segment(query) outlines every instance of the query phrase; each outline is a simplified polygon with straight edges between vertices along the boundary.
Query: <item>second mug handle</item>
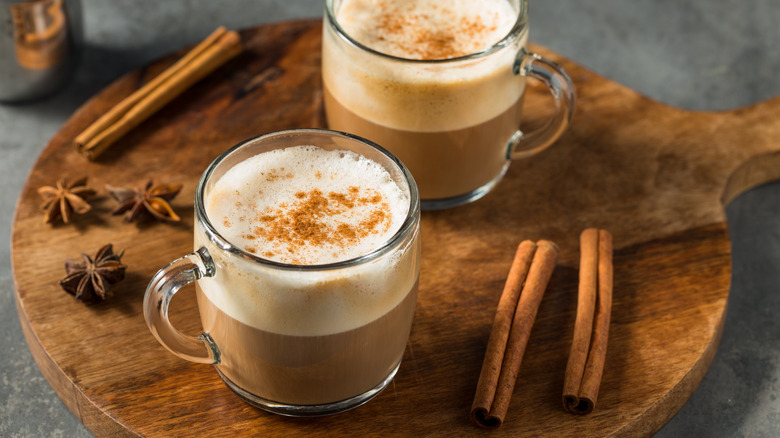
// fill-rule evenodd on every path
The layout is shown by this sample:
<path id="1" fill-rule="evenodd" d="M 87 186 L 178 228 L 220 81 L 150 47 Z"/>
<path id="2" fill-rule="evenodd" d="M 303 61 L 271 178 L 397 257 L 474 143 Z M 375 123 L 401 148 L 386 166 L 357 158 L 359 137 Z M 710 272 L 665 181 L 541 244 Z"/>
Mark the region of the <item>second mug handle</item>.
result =
<path id="1" fill-rule="evenodd" d="M 524 48 L 517 55 L 513 69 L 515 75 L 527 76 L 538 80 L 545 84 L 551 92 L 555 102 L 555 113 L 545 126 L 528 133 L 523 133 L 518 130 L 509 141 L 508 158 L 513 159 L 525 158 L 546 148 L 556 141 L 568 127 L 573 116 L 575 105 L 575 91 L 573 83 L 567 72 L 558 64 L 537 54 L 529 52 Z"/>
<path id="2" fill-rule="evenodd" d="M 215 265 L 207 250 L 202 247 L 197 251 L 175 260 L 157 272 L 147 287 L 143 302 L 144 314 L 147 324 L 155 338 L 167 349 L 181 358 L 197 363 L 220 364 L 220 352 L 210 335 L 205 332 L 196 337 L 183 334 L 173 327 L 168 316 L 168 309 L 170 302 L 174 295 L 180 288 L 205 276 L 212 277 L 215 272 Z"/>

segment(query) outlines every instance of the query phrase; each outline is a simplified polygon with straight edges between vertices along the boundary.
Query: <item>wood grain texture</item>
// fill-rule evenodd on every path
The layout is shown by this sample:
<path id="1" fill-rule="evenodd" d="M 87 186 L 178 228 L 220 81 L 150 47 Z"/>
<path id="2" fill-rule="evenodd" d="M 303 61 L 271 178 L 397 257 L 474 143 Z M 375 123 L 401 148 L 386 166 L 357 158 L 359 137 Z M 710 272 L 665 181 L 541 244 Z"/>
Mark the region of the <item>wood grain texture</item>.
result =
<path id="1" fill-rule="evenodd" d="M 149 333 L 141 312 L 145 286 L 159 267 L 192 250 L 192 201 L 197 180 L 209 162 L 236 142 L 271 130 L 323 126 L 320 71 L 321 25 L 315 21 L 297 21 L 259 27 L 241 32 L 247 51 L 210 75 L 111 147 L 97 162 L 88 162 L 70 146 L 74 137 L 99 115 L 175 61 L 183 50 L 119 79 L 81 107 L 51 140 L 34 165 L 19 199 L 13 226 L 12 255 L 17 307 L 24 335 L 43 374 L 74 415 L 98 436 L 289 436 L 362 434 L 373 432 L 449 437 L 484 434 L 469 422 L 469 412 L 495 310 L 517 244 L 523 239 L 556 241 L 561 250 L 558 264 L 540 307 L 505 423 L 491 436 L 647 436 L 662 426 L 686 401 L 707 371 L 722 333 L 730 278 L 730 248 L 720 196 L 731 199 L 750 187 L 780 177 L 780 169 L 760 165 L 761 172 L 742 167 L 728 187 L 729 177 L 742 163 L 778 149 L 780 98 L 735 111 L 716 113 L 689 112 L 661 105 L 536 46 L 531 48 L 562 64 L 573 77 L 578 93 L 578 108 L 571 128 L 555 146 L 533 158 L 515 162 L 496 189 L 478 202 L 451 210 L 422 214 L 423 258 L 415 320 L 402 366 L 392 384 L 370 403 L 342 415 L 316 419 L 290 419 L 266 413 L 243 403 L 222 384 L 213 367 L 188 363 L 167 352 Z M 584 418 L 563 412 L 560 399 L 576 311 L 578 235 L 586 226 L 610 230 L 614 237 L 614 301 L 609 343 L 597 410 Z M 129 271 L 108 302 L 86 306 L 61 290 L 56 282 L 64 276 L 64 259 L 93 252 L 110 241 L 124 256 Z M 182 182 L 185 189 L 171 204 L 184 220 L 177 225 L 149 222 L 130 224 L 108 214 L 113 205 L 103 185 L 142 185 L 149 177 L 160 183 Z M 44 225 L 37 188 L 62 178 L 84 176 L 102 193 L 90 212 L 65 225 Z M 175 297 L 171 311 L 174 324 L 192 335 L 200 332 L 193 288 Z M 549 98 L 541 87 L 531 87 L 525 108 L 529 126 L 544 119 L 544 112 L 533 112 Z"/>

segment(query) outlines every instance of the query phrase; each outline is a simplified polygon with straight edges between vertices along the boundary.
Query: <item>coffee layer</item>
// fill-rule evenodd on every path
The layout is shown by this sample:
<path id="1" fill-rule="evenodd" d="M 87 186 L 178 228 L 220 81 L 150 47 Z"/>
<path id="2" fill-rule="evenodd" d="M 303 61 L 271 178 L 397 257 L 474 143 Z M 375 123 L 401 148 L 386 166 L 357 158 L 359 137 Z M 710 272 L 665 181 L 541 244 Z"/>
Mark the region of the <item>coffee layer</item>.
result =
<path id="1" fill-rule="evenodd" d="M 415 283 L 400 303 L 374 321 L 348 331 L 319 336 L 291 336 L 259 330 L 238 321 L 223 312 L 198 289 L 198 304 L 205 331 L 209 332 L 222 352 L 222 363 L 217 366 L 226 377 L 242 388 L 259 397 L 281 403 L 310 405 L 336 402 L 359 395 L 371 389 L 384 380 L 401 361 L 408 337 L 415 306 L 417 287 Z"/>
<path id="2" fill-rule="evenodd" d="M 342 106 L 325 86 L 324 95 L 328 125 L 336 127 L 349 127 L 351 132 L 386 146 L 407 166 L 417 182 L 421 198 L 428 200 L 449 198 L 466 194 L 489 183 L 502 174 L 507 163 L 507 147 L 510 138 L 519 125 L 522 107 L 522 98 L 500 115 L 480 124 L 450 131 L 438 132 L 417 132 L 395 129 L 371 122 Z"/>

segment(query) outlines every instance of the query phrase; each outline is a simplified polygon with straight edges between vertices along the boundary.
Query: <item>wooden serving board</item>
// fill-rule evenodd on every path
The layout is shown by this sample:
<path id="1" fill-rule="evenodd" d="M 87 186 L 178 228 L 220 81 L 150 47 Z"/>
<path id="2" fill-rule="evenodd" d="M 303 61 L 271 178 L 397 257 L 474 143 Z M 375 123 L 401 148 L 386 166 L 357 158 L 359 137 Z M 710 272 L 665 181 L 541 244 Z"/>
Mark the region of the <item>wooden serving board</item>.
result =
<path id="1" fill-rule="evenodd" d="M 28 343 L 39 368 L 74 415 L 98 436 L 285 436 L 365 434 L 452 436 L 488 434 L 469 423 L 468 415 L 498 299 L 517 244 L 524 239 L 550 239 L 561 247 L 559 262 L 538 313 L 506 421 L 492 436 L 597 436 L 648 435 L 660 428 L 689 399 L 712 361 L 722 332 L 730 281 L 730 248 L 721 199 L 729 200 L 748 188 L 779 177 L 780 98 L 728 113 L 695 113 L 661 105 L 537 46 L 531 48 L 561 63 L 575 80 L 579 104 L 571 129 L 550 149 L 530 159 L 513 163 L 505 179 L 481 201 L 456 209 L 422 213 L 423 258 L 415 320 L 402 366 L 392 384 L 371 402 L 348 413 L 317 419 L 292 419 L 266 413 L 242 402 L 225 387 L 211 366 L 187 363 L 164 350 L 150 334 L 141 312 L 145 286 L 159 267 L 192 250 L 192 201 L 198 176 L 218 154 L 239 141 L 271 130 L 323 126 L 320 60 L 321 26 L 318 21 L 296 21 L 260 27 L 241 32 L 248 50 L 179 97 L 112 147 L 98 162 L 87 162 L 70 146 L 74 136 L 109 108 L 181 56 L 178 52 L 119 79 L 81 107 L 53 138 L 35 163 L 18 202 L 13 228 L 12 255 L 18 313 Z M 575 316 L 579 233 L 588 226 L 611 230 L 616 248 L 613 314 L 606 365 L 596 410 L 588 416 L 571 416 L 561 408 L 561 392 Z M 64 259 L 92 253 L 109 241 L 124 252 L 128 271 L 109 302 L 86 306 L 61 290 L 57 281 L 64 276 Z M 140 186 L 148 180 L 185 184 L 173 206 L 184 220 L 175 226 L 151 221 L 131 225 L 108 213 L 113 206 L 104 184 Z M 85 175 L 102 194 L 91 211 L 67 225 L 45 225 L 36 188 Z M 181 291 L 172 304 L 173 322 L 190 334 L 200 333 L 193 289 Z M 525 108 L 529 123 L 544 121 L 545 90 L 532 86 Z"/>

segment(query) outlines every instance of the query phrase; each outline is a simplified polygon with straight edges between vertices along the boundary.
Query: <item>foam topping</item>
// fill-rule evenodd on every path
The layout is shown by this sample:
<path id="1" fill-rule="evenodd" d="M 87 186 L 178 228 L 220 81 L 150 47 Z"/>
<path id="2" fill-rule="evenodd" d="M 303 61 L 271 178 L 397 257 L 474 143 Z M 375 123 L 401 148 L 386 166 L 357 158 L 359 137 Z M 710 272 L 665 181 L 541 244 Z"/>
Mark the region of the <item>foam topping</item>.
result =
<path id="1" fill-rule="evenodd" d="M 349 0 L 343 2 L 337 13 L 337 20 L 346 33 L 362 44 L 383 53 L 409 59 L 445 59 L 463 56 L 486 49 L 498 42 L 511 31 L 518 14 L 507 0 L 466 0 L 442 2 L 438 0 Z"/>
<path id="2" fill-rule="evenodd" d="M 351 259 L 370 252 L 384 243 L 401 227 L 409 208 L 409 197 L 392 179 L 388 172 L 376 162 L 349 151 L 329 151 L 313 146 L 297 146 L 259 154 L 240 163 L 229 170 L 215 183 L 206 200 L 207 215 L 218 232 L 234 245 L 258 256 L 283 263 L 303 265 L 325 264 Z"/>

